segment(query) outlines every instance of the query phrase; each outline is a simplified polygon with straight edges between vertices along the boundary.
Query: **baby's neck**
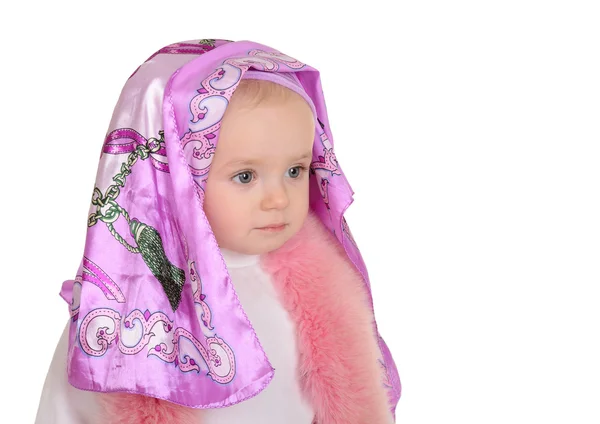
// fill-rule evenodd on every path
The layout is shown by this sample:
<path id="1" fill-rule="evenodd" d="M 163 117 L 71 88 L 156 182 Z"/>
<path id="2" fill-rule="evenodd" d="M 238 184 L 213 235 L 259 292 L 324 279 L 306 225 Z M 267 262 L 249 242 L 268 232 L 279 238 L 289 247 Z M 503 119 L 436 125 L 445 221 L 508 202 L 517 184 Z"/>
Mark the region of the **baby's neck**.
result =
<path id="1" fill-rule="evenodd" d="M 223 248 L 220 248 L 223 258 L 228 268 L 239 268 L 247 266 L 253 265 L 259 262 L 260 255 L 252 255 L 246 254 Z"/>

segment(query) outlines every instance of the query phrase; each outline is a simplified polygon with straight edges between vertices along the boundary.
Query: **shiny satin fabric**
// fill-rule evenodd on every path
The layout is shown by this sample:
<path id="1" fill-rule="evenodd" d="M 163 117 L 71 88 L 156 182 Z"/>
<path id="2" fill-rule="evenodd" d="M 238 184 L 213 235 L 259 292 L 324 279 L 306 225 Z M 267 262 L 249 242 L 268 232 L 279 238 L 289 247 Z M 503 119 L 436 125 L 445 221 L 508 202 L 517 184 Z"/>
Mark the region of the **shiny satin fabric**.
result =
<path id="1" fill-rule="evenodd" d="M 236 295 L 219 249 L 203 210 L 204 187 L 213 153 L 217 145 L 220 123 L 230 99 L 246 70 L 281 73 L 303 88 L 314 104 L 317 121 L 311 169 L 310 205 L 312 210 L 335 235 L 362 276 L 370 294 L 370 285 L 366 268 L 343 215 L 352 202 L 353 192 L 336 159 L 318 71 L 310 66 L 267 46 L 249 41 L 193 40 L 164 47 L 142 64 L 126 82 L 114 111 L 101 154 L 89 216 L 85 247 L 81 264 L 75 278 L 64 282 L 61 294 L 70 305 L 71 320 L 68 359 L 68 381 L 79 389 L 103 392 L 125 392 L 142 394 L 197 408 L 221 407 L 241 402 L 259 393 L 273 377 L 274 371 Z M 400 396 L 400 382 L 394 361 L 383 339 L 379 337 L 383 360 L 389 379 L 390 404 L 395 407 Z"/>

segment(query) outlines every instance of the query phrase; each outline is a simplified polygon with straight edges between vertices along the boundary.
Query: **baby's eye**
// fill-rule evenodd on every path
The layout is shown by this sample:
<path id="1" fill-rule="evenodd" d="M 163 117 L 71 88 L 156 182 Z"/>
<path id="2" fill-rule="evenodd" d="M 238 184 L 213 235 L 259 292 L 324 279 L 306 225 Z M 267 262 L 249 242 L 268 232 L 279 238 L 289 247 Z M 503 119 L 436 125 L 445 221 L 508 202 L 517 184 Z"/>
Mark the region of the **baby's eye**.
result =
<path id="1" fill-rule="evenodd" d="M 303 166 L 296 166 L 289 169 L 288 170 L 288 174 L 290 177 L 295 179 L 299 177 L 305 169 L 305 167 Z"/>
<path id="2" fill-rule="evenodd" d="M 236 180 L 242 184 L 247 184 L 251 182 L 253 178 L 253 173 L 250 171 L 245 171 L 238 174 L 233 177 L 234 181 Z"/>

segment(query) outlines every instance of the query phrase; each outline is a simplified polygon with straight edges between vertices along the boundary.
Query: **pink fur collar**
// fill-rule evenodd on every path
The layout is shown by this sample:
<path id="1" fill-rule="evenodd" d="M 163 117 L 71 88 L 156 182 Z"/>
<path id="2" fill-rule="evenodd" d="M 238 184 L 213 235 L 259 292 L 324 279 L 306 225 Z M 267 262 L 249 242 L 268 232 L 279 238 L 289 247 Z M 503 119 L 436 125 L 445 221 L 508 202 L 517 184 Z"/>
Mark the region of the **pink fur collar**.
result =
<path id="1" fill-rule="evenodd" d="M 309 214 L 305 224 L 299 233 L 278 250 L 263 257 L 263 266 L 271 275 L 285 307 L 296 324 L 299 350 L 299 377 L 305 395 L 315 410 L 315 424 L 387 424 L 393 421 L 384 384 L 384 376 L 378 361 L 381 357 L 377 341 L 373 314 L 371 310 L 367 290 L 360 276 L 335 238 L 313 214 Z M 104 408 L 102 422 L 116 424 L 201 424 L 201 411 L 190 409 L 152 398 L 128 394 L 109 394 L 101 396 Z"/>
<path id="2" fill-rule="evenodd" d="M 381 355 L 376 337 L 374 319 L 365 285 L 334 235 L 328 232 L 317 217 L 310 215 L 299 234 L 275 252 L 266 256 L 264 263 L 266 268 L 271 274 L 285 306 L 297 327 L 300 360 L 299 369 L 302 387 L 316 411 L 315 422 L 319 424 L 383 424 L 393 422 L 383 383 L 383 376 L 378 360 Z"/>

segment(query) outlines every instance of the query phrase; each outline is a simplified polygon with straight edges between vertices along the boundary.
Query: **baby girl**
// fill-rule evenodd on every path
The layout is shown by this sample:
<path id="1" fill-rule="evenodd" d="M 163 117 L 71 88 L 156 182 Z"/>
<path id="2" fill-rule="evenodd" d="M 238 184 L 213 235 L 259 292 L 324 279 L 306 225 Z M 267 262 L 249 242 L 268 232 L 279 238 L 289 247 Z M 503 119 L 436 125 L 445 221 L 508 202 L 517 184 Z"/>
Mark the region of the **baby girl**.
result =
<path id="1" fill-rule="evenodd" d="M 400 382 L 391 354 L 377 330 L 366 268 L 343 216 L 353 193 L 336 159 L 317 70 L 262 44 L 246 41 L 196 40 L 170 45 L 158 51 L 136 70 L 121 93 L 102 151 L 88 223 L 86 246 L 76 279 L 64 282 L 61 294 L 69 304 L 71 317 L 57 347 L 42 393 L 36 423 L 163 423 L 190 423 L 391 424 L 400 394 Z"/>

